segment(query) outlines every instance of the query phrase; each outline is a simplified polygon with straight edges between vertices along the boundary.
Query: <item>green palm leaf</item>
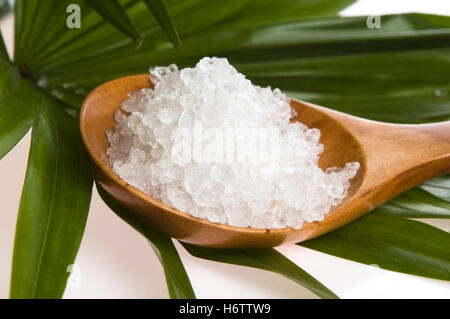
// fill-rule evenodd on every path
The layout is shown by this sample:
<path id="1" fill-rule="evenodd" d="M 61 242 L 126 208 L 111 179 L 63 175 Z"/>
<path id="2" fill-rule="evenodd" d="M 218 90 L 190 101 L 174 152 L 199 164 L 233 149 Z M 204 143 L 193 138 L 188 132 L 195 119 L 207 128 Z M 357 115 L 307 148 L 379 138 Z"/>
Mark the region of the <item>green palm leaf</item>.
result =
<path id="1" fill-rule="evenodd" d="M 18 142 L 29 129 L 33 123 L 36 106 L 36 101 L 39 101 L 39 96 L 28 82 L 20 78 L 17 72 L 10 63 L 2 38 L 0 33 L 0 159 Z"/>
<path id="2" fill-rule="evenodd" d="M 444 280 L 450 280 L 450 235 L 446 232 L 420 222 L 389 216 L 370 214 L 347 226 L 315 239 L 309 240 L 299 245 L 339 257 L 370 265 L 375 264 L 385 269 Z"/>
<path id="3" fill-rule="evenodd" d="M 191 34 L 183 35 L 183 52 L 179 52 L 170 47 L 158 44 L 158 36 L 152 41 L 146 41 L 140 49 L 131 55 L 131 45 L 124 43 L 113 46 L 103 43 L 101 59 L 95 50 L 68 51 L 56 60 L 50 61 L 44 66 L 30 64 L 33 72 L 46 77 L 49 90 L 57 90 L 61 96 L 71 96 L 78 88 L 86 91 L 107 80 L 124 75 L 147 72 L 148 65 L 165 65 L 175 62 L 182 66 L 191 65 L 201 57 L 207 55 L 226 56 L 242 72 L 258 84 L 279 87 L 289 95 L 360 116 L 391 122 L 426 122 L 450 119 L 450 100 L 448 78 L 450 74 L 450 66 L 447 58 L 450 53 L 450 29 L 445 26 L 449 18 L 416 14 L 385 16 L 381 30 L 368 30 L 365 24 L 365 17 L 314 19 L 286 22 L 241 29 L 236 20 L 227 30 L 228 22 L 223 22 Z M 150 25 L 147 30 L 154 37 L 154 29 Z M 111 34 L 105 29 L 104 38 L 110 38 Z M 68 82 L 73 87 L 67 88 Z"/>
<path id="4" fill-rule="evenodd" d="M 403 217 L 408 218 L 450 218 L 450 202 L 440 198 L 421 188 L 417 187 L 402 194 L 391 200 L 386 204 L 374 210 L 373 213 Z"/>
<path id="5" fill-rule="evenodd" d="M 16 78 L 16 83 L 11 83 L 11 91 L 7 93 L 7 97 L 0 101 L 0 158 L 7 154 L 10 149 L 14 147 L 17 143 L 25 134 L 29 130 L 33 123 L 35 114 L 36 105 L 36 101 L 39 100 L 39 95 L 31 88 L 31 84 L 21 79 Z M 5 70 L 5 74 L 0 75 L 0 82 L 2 77 L 9 73 Z M 0 72 L 4 71 L 0 64 Z M 0 95 L 5 93 L 2 88 Z"/>
<path id="6" fill-rule="evenodd" d="M 86 2 L 106 20 L 116 27 L 119 30 L 130 37 L 139 44 L 142 40 L 139 33 L 133 25 L 126 12 L 122 7 L 117 0 L 97 0 L 95 1 L 88 1 Z"/>
<path id="7" fill-rule="evenodd" d="M 279 274 L 298 283 L 311 291 L 321 298 L 338 298 L 334 293 L 302 269 L 280 253 L 273 249 L 247 249 L 243 250 L 231 249 L 214 249 L 201 247 L 188 244 L 182 243 L 188 252 L 194 256 L 201 258 L 219 262 L 245 266 L 271 271 Z"/>
<path id="8" fill-rule="evenodd" d="M 383 16 L 381 29 L 366 28 L 366 17 L 339 18 L 332 15 L 354 1 L 344 0 L 233 0 L 226 2 L 205 0 L 163 1 L 177 24 L 179 34 L 183 39 L 183 52 L 175 50 L 156 19 L 149 19 L 148 11 L 143 1 L 123 0 L 120 5 L 133 23 L 135 29 L 145 40 L 139 48 L 127 35 L 119 32 L 82 1 L 72 0 L 17 1 L 15 5 L 15 63 L 22 76 L 7 62 L 0 65 L 6 72 L 0 74 L 0 106 L 8 117 L 0 117 L 0 124 L 14 126 L 0 131 L 0 154 L 6 153 L 32 125 L 36 107 L 52 111 L 38 113 L 30 155 L 29 169 L 44 156 L 36 140 L 47 138 L 49 146 L 57 143 L 44 130 L 62 129 L 63 115 L 52 115 L 63 109 L 75 116 L 86 93 L 100 83 L 124 75 L 148 72 L 148 66 L 175 63 L 182 67 L 190 66 L 204 55 L 224 56 L 255 83 L 280 87 L 289 95 L 360 116 L 385 121 L 418 123 L 450 119 L 450 100 L 448 79 L 450 75 L 450 18 L 423 14 L 410 14 Z M 437 278 L 448 279 L 448 234 L 424 224 L 392 216 L 415 217 L 447 217 L 450 185 L 448 176 L 428 182 L 385 205 L 375 214 L 370 215 L 340 230 L 305 243 L 309 247 L 361 262 L 379 264 L 383 268 Z M 307 274 L 273 250 L 255 251 L 217 251 L 186 245 L 187 250 L 200 257 L 275 271 L 299 282 L 324 297 L 336 297 Z M 18 225 L 13 280 L 15 296 L 61 296 L 65 280 L 60 263 L 52 288 L 48 282 L 48 274 L 37 270 L 35 256 L 42 253 L 23 238 L 27 238 Z M 194 295 L 172 242 L 148 230 L 140 230 L 150 239 L 164 266 L 171 296 L 180 298 Z M 43 188 L 46 174 L 27 174 L 19 219 L 36 237 L 36 242 L 42 242 L 42 223 L 54 214 L 48 235 L 58 237 L 60 216 L 51 209 L 37 209 L 41 217 L 33 233 L 31 226 L 32 189 Z M 63 11 L 71 2 L 82 6 L 82 29 L 67 30 L 64 16 L 52 14 L 55 9 Z M 41 89 L 64 103 L 53 104 L 34 97 L 38 92 L 23 76 L 38 85 Z M 48 155 L 52 161 L 61 156 L 70 168 L 73 163 L 53 145 Z M 59 246 L 44 245 L 43 261 L 52 259 Z M 51 196 L 46 193 L 43 208 L 52 197 L 58 208 L 67 194 Z M 66 260 L 76 252 L 79 243 L 68 244 Z M 31 274 L 21 281 L 18 274 L 31 270 Z M 35 283 L 35 293 L 30 293 L 30 282 Z M 79 225 L 81 234 L 84 226 L 81 215 Z M 86 195 L 75 195 L 82 201 L 86 201 Z M 141 226 L 123 217 L 136 228 Z M 23 96 L 9 92 L 28 92 Z M 44 128 L 44 123 L 53 123 L 52 127 Z M 54 183 L 63 182 L 55 177 Z M 80 235 L 72 230 L 73 237 Z M 59 175 L 52 170 L 51 176 Z"/>
<path id="9" fill-rule="evenodd" d="M 450 175 L 447 175 L 428 181 L 421 185 L 422 188 L 444 200 L 448 202 L 450 201 Z"/>
<path id="10" fill-rule="evenodd" d="M 151 11 L 155 17 L 158 22 L 177 49 L 181 50 L 181 44 L 180 39 L 175 26 L 162 0 L 143 0 L 144 2 Z"/>
<path id="11" fill-rule="evenodd" d="M 92 185 L 91 173 L 83 150 L 76 120 L 70 117 L 50 98 L 39 93 L 40 99 L 33 102 L 39 103 L 39 114 L 33 127 L 32 138 L 27 170 L 18 215 L 14 248 L 10 297 L 15 298 L 60 298 L 64 291 L 69 267 L 74 261 L 83 235 L 90 202 Z"/>
<path id="12" fill-rule="evenodd" d="M 8 1 L 6 0 L 0 0 L 0 18 L 2 18 L 2 17 L 10 12 L 11 8 Z"/>

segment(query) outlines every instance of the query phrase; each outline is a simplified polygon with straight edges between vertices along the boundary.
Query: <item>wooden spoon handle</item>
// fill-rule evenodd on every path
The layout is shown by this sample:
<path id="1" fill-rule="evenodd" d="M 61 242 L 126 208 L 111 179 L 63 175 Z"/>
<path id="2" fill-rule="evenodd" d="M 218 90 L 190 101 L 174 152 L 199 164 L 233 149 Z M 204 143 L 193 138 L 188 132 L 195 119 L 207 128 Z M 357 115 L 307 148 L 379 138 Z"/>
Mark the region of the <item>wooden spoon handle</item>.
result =
<path id="1" fill-rule="evenodd" d="M 446 174 L 450 172 L 450 121 L 438 123 L 419 125 L 404 125 L 365 121 L 353 122 L 352 131 L 359 137 L 366 156 L 366 175 L 360 191 L 370 190 L 371 203 L 375 206 L 381 204 L 404 191 L 432 178 Z"/>
<path id="2" fill-rule="evenodd" d="M 448 158 L 450 155 L 450 120 L 445 122 L 433 123 L 429 124 L 417 125 L 411 125 L 410 127 L 420 133 L 421 141 L 428 150 L 430 148 L 434 151 L 428 155 L 432 157 L 441 155 Z"/>
<path id="3" fill-rule="evenodd" d="M 308 107 L 302 110 L 306 118 L 314 115 L 313 110 L 327 114 L 336 120 L 355 136 L 364 157 L 361 163 L 362 168 L 359 173 L 364 174 L 363 182 L 355 196 L 361 196 L 361 201 L 367 200 L 371 209 L 406 190 L 425 181 L 450 172 L 450 121 L 428 124 L 414 125 L 392 124 L 368 120 L 356 117 L 306 102 L 300 103 Z"/>

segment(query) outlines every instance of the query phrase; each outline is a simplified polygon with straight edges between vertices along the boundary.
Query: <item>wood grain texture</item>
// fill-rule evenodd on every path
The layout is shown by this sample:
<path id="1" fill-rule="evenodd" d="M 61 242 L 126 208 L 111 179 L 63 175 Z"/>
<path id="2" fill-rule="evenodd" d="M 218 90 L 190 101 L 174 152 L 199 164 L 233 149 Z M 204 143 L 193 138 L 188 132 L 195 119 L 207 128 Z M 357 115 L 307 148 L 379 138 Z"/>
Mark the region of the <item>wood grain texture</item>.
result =
<path id="1" fill-rule="evenodd" d="M 153 87 L 147 75 L 137 75 L 122 78 L 105 83 L 90 93 L 83 104 L 80 116 L 80 129 L 85 146 L 92 160 L 95 178 L 109 194 L 134 212 L 137 220 L 150 226 L 165 234 L 185 242 L 207 247 L 230 248 L 244 248 L 271 247 L 283 244 L 303 241 L 323 234 L 347 224 L 404 191 L 424 181 L 450 172 L 450 122 L 421 125 L 403 125 L 383 123 L 359 118 L 298 100 L 291 100 L 290 104 L 299 113 L 293 121 L 300 120 L 308 126 L 320 129 L 322 133 L 321 140 L 325 148 L 318 165 L 323 169 L 332 166 L 342 166 L 351 161 L 358 161 L 362 165 L 356 177 L 352 179 L 348 196 L 340 205 L 333 208 L 323 221 L 304 224 L 302 229 L 254 229 L 218 224 L 197 218 L 168 206 L 131 186 L 112 172 L 106 150 L 109 146 L 105 132 L 114 127 L 113 114 L 127 97 L 129 92 L 146 87 Z"/>

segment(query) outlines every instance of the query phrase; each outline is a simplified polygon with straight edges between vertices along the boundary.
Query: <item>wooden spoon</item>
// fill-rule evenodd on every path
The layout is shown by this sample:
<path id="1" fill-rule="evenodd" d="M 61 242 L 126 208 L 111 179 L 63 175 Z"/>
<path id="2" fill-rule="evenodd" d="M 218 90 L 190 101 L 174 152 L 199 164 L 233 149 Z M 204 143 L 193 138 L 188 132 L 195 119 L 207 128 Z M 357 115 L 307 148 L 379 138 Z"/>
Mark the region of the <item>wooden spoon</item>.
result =
<path id="1" fill-rule="evenodd" d="M 319 128 L 322 134 L 321 141 L 325 146 L 318 165 L 323 169 L 332 166 L 342 167 L 345 163 L 353 161 L 360 162 L 361 166 L 356 177 L 352 179 L 348 196 L 340 205 L 333 208 L 323 221 L 303 224 L 302 229 L 259 229 L 236 227 L 214 223 L 194 217 L 187 213 L 179 211 L 149 196 L 133 187 L 113 173 L 106 151 L 109 146 L 105 131 L 113 129 L 115 123 L 113 117 L 114 113 L 128 96 L 129 92 L 139 89 L 153 87 L 148 75 L 137 75 L 117 79 L 103 84 L 89 94 L 83 104 L 80 116 L 80 128 L 83 141 L 93 163 L 94 175 L 98 183 L 112 196 L 124 206 L 132 211 L 135 219 L 165 234 L 185 242 L 207 247 L 234 248 L 272 247 L 285 243 L 293 243 L 303 241 L 326 233 L 347 224 L 404 191 L 431 178 L 450 172 L 450 121 L 433 124 L 419 125 L 401 125 L 384 123 L 358 118 L 305 102 L 294 100 L 289 102 L 299 115 L 292 121 L 299 120 L 311 128 Z"/>

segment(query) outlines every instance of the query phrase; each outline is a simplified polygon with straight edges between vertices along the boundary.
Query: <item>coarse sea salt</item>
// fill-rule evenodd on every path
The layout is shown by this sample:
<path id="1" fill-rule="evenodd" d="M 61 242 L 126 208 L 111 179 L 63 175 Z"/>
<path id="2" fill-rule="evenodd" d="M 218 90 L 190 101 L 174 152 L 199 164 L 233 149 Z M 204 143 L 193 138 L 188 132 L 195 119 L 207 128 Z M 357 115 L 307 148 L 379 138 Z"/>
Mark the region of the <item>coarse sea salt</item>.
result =
<path id="1" fill-rule="evenodd" d="M 129 97 L 115 114 L 116 127 L 107 133 L 110 146 L 107 151 L 114 172 L 127 182 L 151 196 L 177 209 L 203 219 L 235 226 L 259 228 L 301 228 L 305 222 L 321 221 L 334 205 L 338 205 L 346 197 L 350 182 L 359 169 L 359 162 L 348 163 L 342 168 L 331 167 L 324 171 L 318 167 L 318 160 L 324 146 L 319 143 L 320 131 L 297 122 L 290 123 L 290 118 L 297 116 L 280 90 L 255 86 L 223 58 L 203 58 L 192 68 L 179 69 L 175 66 L 151 68 L 151 79 L 155 84 L 154 89 L 142 89 L 131 93 Z"/>

